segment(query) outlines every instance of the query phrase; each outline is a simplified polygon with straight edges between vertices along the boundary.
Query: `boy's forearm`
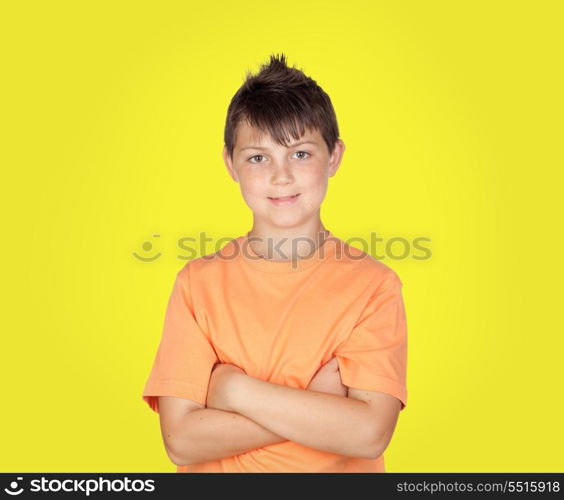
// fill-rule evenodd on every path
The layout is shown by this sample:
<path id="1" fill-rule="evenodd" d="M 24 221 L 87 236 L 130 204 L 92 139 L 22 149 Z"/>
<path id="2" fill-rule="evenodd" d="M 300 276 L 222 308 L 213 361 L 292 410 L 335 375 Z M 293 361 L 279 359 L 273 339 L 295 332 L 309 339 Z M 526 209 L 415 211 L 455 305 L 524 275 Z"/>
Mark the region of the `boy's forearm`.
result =
<path id="1" fill-rule="evenodd" d="M 175 438 L 173 462 L 177 465 L 185 465 L 216 460 L 241 454 L 254 449 L 285 441 L 286 439 L 263 427 L 252 420 L 240 414 L 211 408 L 203 408 L 187 413 L 179 426 L 178 434 Z"/>
<path id="2" fill-rule="evenodd" d="M 374 458 L 378 455 L 377 441 L 373 429 L 374 414 L 369 405 L 363 401 L 331 394 L 294 388 L 268 382 L 246 375 L 242 375 L 235 378 L 229 398 L 229 410 L 245 416 L 276 434 L 290 440 L 312 448 L 344 455 L 366 458 Z"/>

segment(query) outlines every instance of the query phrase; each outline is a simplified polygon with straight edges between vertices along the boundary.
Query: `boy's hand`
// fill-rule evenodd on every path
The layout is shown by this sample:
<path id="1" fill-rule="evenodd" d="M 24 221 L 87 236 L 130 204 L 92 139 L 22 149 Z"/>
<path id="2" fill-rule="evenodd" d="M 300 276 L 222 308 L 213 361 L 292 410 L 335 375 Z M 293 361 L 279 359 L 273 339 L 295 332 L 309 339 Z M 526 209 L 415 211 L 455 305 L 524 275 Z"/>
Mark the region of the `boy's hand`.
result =
<path id="1" fill-rule="evenodd" d="M 213 408 L 221 410 L 230 411 L 229 400 L 229 396 L 233 390 L 233 380 L 238 376 L 245 375 L 245 371 L 234 365 L 226 363 L 216 363 L 211 373 L 208 388 L 206 407 Z"/>
<path id="2" fill-rule="evenodd" d="M 337 358 L 333 357 L 318 370 L 310 382 L 306 390 L 333 394 L 344 397 L 348 397 L 348 387 L 342 384 Z"/>

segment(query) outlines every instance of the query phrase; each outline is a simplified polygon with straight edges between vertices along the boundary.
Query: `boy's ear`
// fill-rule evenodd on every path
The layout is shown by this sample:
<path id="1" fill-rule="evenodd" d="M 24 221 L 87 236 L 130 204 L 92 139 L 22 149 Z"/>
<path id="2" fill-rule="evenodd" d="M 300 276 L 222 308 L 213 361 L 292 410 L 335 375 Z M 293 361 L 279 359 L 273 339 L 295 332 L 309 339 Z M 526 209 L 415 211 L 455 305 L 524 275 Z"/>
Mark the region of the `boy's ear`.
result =
<path id="1" fill-rule="evenodd" d="M 231 177 L 235 182 L 239 182 L 238 176 L 237 173 L 233 167 L 233 163 L 231 158 L 229 156 L 228 151 L 226 146 L 224 146 L 222 153 L 223 159 L 229 173 Z"/>
<path id="2" fill-rule="evenodd" d="M 335 144 L 333 151 L 330 156 L 329 163 L 329 177 L 334 176 L 338 169 L 342 160 L 343 155 L 345 150 L 345 143 L 340 139 L 338 139 Z"/>

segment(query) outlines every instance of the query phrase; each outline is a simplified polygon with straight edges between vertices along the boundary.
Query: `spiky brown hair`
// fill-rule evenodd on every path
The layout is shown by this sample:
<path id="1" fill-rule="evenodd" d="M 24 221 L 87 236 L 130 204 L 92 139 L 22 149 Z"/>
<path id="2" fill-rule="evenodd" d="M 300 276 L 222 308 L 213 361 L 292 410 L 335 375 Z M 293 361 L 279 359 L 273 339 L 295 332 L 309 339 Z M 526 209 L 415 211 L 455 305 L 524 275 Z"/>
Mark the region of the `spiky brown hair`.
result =
<path id="1" fill-rule="evenodd" d="M 233 158 L 238 123 L 246 119 L 249 125 L 269 134 L 280 145 L 288 146 L 290 140 L 289 134 L 297 141 L 307 130 L 319 130 L 331 154 L 339 137 L 338 124 L 333 106 L 329 97 L 318 84 L 299 69 L 287 66 L 285 54 L 271 55 L 269 63 L 261 65 L 259 74 L 253 75 L 247 72 L 245 81 L 233 97 L 228 108 L 224 134 L 224 142 L 230 157 Z"/>

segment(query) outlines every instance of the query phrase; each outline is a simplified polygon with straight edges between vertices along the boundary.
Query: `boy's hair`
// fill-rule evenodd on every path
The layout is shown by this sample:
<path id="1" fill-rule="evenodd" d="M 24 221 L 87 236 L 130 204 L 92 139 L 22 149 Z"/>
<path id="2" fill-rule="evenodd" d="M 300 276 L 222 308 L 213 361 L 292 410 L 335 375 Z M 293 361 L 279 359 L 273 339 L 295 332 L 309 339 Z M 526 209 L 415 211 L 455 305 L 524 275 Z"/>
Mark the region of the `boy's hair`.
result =
<path id="1" fill-rule="evenodd" d="M 335 144 L 339 137 L 337 120 L 330 98 L 314 80 L 308 77 L 299 69 L 287 67 L 285 57 L 282 53 L 278 59 L 274 54 L 270 56 L 269 65 L 262 65 L 258 74 L 254 76 L 247 72 L 245 81 L 233 97 L 228 108 L 224 137 L 224 143 L 232 159 L 238 124 L 245 119 L 249 125 L 258 128 L 260 132 L 267 131 L 278 144 L 287 146 L 289 141 L 288 131 L 296 141 L 304 134 L 306 129 L 319 131 L 328 147 L 329 153 L 333 152 Z"/>

